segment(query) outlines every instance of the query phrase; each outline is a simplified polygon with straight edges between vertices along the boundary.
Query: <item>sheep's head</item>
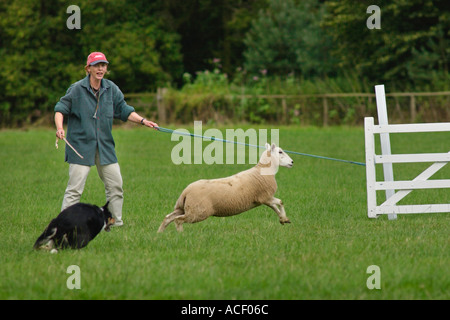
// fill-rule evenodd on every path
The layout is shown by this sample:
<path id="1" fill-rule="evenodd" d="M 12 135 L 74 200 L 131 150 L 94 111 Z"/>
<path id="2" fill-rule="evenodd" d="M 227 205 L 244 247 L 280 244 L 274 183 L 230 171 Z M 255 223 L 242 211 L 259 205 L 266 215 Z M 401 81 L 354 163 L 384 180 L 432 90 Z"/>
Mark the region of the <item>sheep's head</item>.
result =
<path id="1" fill-rule="evenodd" d="M 271 145 L 266 142 L 266 150 L 261 157 L 260 162 L 263 166 L 263 171 L 262 169 L 261 174 L 266 175 L 274 175 L 278 170 L 279 166 L 291 168 L 293 165 L 293 161 L 281 148 L 276 146 L 274 143 Z"/>

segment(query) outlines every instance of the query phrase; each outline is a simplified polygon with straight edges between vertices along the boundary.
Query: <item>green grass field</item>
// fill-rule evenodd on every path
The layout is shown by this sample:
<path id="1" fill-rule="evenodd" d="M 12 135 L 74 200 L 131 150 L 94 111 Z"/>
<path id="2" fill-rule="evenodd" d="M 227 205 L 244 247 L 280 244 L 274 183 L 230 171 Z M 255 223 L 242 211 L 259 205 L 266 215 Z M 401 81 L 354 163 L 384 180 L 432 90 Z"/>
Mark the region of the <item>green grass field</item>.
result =
<path id="1" fill-rule="evenodd" d="M 68 177 L 68 166 L 64 161 L 63 141 L 55 151 L 53 129 L 9 130 L 0 132 L 0 236 L 0 299 L 307 299 L 450 299 L 449 214 L 429 214 L 401 216 L 394 222 L 385 217 L 367 219 L 365 176 L 365 167 L 292 155 L 295 162 L 293 169 L 281 168 L 277 174 L 278 188 L 276 196 L 283 200 L 291 224 L 281 226 L 274 211 L 264 206 L 230 218 L 210 218 L 198 224 L 184 224 L 184 233 L 177 233 L 172 223 L 162 235 L 156 232 L 164 216 L 171 212 L 177 198 L 186 185 L 198 179 L 224 177 L 250 167 L 252 165 L 174 165 L 171 160 L 171 149 L 178 143 L 170 141 L 170 135 L 139 127 L 114 128 L 117 154 L 125 183 L 124 227 L 114 229 L 109 233 L 102 232 L 85 249 L 62 251 L 57 254 L 33 251 L 32 244 L 47 225 L 59 212 Z M 362 128 L 310 128 L 280 127 L 280 146 L 289 150 L 364 162 L 364 134 Z M 447 134 L 393 135 L 392 148 L 394 152 L 447 152 L 450 139 Z M 105 201 L 103 185 L 93 166 L 81 201 L 102 205 Z M 448 203 L 450 199 L 449 189 L 411 193 L 402 203 Z M 413 179 L 429 164 L 394 166 L 396 178 Z M 65 284 L 70 275 L 66 271 L 70 265 L 79 265 L 81 274 L 81 289 L 69 290 Z M 366 285 L 368 277 L 367 268 L 372 265 L 380 266 L 381 289 L 369 290 Z M 450 169 L 448 165 L 432 178 L 449 179 Z"/>

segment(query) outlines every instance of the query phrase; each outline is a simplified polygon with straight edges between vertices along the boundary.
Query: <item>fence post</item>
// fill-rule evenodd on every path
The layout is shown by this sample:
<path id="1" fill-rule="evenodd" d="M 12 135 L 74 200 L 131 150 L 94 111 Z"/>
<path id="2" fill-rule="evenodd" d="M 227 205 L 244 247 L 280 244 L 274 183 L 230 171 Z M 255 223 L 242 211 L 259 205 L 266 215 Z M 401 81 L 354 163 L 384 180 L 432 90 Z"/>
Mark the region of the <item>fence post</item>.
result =
<path id="1" fill-rule="evenodd" d="M 328 126 L 328 102 L 326 97 L 323 97 L 323 125 L 324 127 Z"/>
<path id="2" fill-rule="evenodd" d="M 366 117 L 364 126 L 365 130 L 365 143 L 366 165 L 366 184 L 368 212 L 368 218 L 377 218 L 375 211 L 377 205 L 375 184 L 376 180 L 375 165 L 375 140 L 373 131 L 374 123 L 374 117 Z"/>
<path id="3" fill-rule="evenodd" d="M 289 122 L 287 106 L 286 99 L 284 98 L 282 98 L 282 102 L 283 118 L 283 123 L 288 124 Z"/>
<path id="4" fill-rule="evenodd" d="M 388 120 L 385 93 L 384 85 L 376 85 L 375 90 L 377 106 L 377 110 L 378 118 L 379 125 L 388 125 Z M 381 149 L 383 155 L 391 155 L 390 137 L 388 133 L 380 134 Z M 386 181 L 394 181 L 393 168 L 392 163 L 383 163 L 384 179 Z M 386 190 L 386 200 L 395 194 L 395 190 Z M 397 214 L 389 214 L 388 217 L 389 220 L 393 220 L 397 219 Z"/>
<path id="5" fill-rule="evenodd" d="M 158 118 L 158 122 L 165 123 L 166 123 L 166 110 L 164 100 L 164 95 L 166 94 L 167 90 L 167 88 L 159 88 L 158 86 L 157 91 L 157 102 Z"/>
<path id="6" fill-rule="evenodd" d="M 415 97 L 416 96 L 412 95 L 410 97 L 410 109 L 411 123 L 414 123 L 416 118 L 416 108 Z"/>

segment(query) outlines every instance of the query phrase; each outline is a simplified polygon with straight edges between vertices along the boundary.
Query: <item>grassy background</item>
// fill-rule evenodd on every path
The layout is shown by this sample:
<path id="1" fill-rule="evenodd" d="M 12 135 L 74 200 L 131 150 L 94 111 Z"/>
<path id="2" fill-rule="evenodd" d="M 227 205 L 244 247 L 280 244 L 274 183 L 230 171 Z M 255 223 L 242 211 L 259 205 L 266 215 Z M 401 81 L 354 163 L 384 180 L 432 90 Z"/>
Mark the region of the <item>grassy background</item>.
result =
<path id="1" fill-rule="evenodd" d="M 170 142 L 170 135 L 139 127 L 129 128 L 114 128 L 116 148 L 124 180 L 125 199 L 124 210 L 124 226 L 100 235 L 84 249 L 63 251 L 56 255 L 33 251 L 32 245 L 51 219 L 58 215 L 68 177 L 68 166 L 64 161 L 63 142 L 57 152 L 54 147 L 54 130 L 0 131 L 0 234 L 2 241 L 0 248 L 0 299 L 449 299 L 450 280 L 448 242 L 450 214 L 439 214 L 399 216 L 397 221 L 388 221 L 386 217 L 368 220 L 366 209 L 365 167 L 292 155 L 295 162 L 292 169 L 280 168 L 277 178 L 279 188 L 276 196 L 283 200 L 291 224 L 281 226 L 275 213 L 267 207 L 260 207 L 240 215 L 228 218 L 211 218 L 201 223 L 184 226 L 184 233 L 178 234 L 171 223 L 163 234 L 155 233 L 164 216 L 171 212 L 177 198 L 186 185 L 197 179 L 223 177 L 247 168 L 252 165 L 173 165 L 170 158 L 171 151 L 176 142 Z M 332 127 L 326 129 L 282 127 L 280 131 L 280 145 L 285 149 L 364 162 L 364 134 L 362 128 Z M 392 140 L 393 152 L 448 152 L 449 135 L 445 134 L 393 135 Z M 93 166 L 81 201 L 102 205 L 105 201 L 103 185 Z M 403 203 L 448 203 L 450 199 L 449 189 L 411 193 Z M 367 267 L 376 264 L 381 268 L 381 290 L 370 290 L 366 287 Z M 66 288 L 67 268 L 71 265 L 79 265 L 81 272 L 81 290 L 70 290 Z M 426 168 L 427 164 L 395 166 L 396 178 L 412 179 Z M 450 178 L 450 169 L 447 165 L 434 178 Z"/>

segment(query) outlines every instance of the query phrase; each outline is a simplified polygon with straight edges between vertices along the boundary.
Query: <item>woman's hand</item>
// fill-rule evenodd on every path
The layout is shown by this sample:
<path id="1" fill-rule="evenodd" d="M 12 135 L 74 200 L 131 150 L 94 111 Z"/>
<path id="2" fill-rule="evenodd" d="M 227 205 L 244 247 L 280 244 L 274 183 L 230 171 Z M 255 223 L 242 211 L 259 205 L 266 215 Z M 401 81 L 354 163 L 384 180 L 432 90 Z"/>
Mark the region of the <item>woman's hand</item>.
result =
<path id="1" fill-rule="evenodd" d="M 155 130 L 158 126 L 158 124 L 152 121 L 151 121 L 144 119 L 143 118 L 142 124 L 146 126 L 151 128 L 155 128 Z"/>
<path id="2" fill-rule="evenodd" d="M 62 129 L 57 129 L 56 133 L 56 137 L 62 140 L 65 137 L 65 133 L 64 129 L 60 128 Z"/>

